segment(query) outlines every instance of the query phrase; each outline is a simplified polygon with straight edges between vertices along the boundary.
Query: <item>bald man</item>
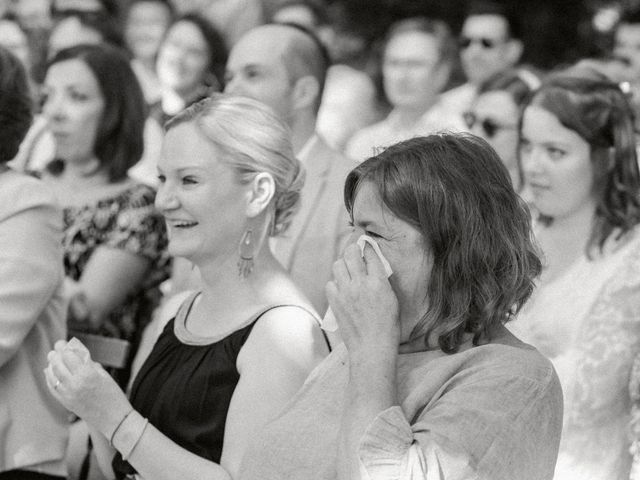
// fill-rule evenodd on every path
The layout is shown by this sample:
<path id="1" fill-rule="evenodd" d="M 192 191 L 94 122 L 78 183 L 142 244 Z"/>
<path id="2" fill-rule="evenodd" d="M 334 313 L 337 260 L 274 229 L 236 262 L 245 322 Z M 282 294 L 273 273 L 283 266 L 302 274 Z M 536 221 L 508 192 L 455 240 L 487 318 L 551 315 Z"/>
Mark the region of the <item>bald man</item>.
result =
<path id="1" fill-rule="evenodd" d="M 301 206 L 285 236 L 273 239 L 272 248 L 276 257 L 290 273 L 297 284 L 322 316 L 328 305 L 324 290 L 326 282 L 331 279 L 333 262 L 337 259 L 351 230 L 348 224 L 349 219 L 343 201 L 343 188 L 346 175 L 356 165 L 329 146 L 316 132 L 316 119 L 329 61 L 325 51 L 313 34 L 299 27 L 287 24 L 272 24 L 256 28 L 243 35 L 232 49 L 228 58 L 225 93 L 249 96 L 270 106 L 286 121 L 291 130 L 294 150 L 306 169 L 306 178 L 301 197 Z"/>

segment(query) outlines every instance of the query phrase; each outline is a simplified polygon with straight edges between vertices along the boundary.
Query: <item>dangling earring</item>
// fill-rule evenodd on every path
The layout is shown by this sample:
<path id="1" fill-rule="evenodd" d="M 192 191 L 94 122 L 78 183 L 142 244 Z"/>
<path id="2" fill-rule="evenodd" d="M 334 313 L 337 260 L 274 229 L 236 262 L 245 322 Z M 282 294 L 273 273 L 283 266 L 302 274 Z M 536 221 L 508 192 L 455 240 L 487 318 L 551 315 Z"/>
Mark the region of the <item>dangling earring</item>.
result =
<path id="1" fill-rule="evenodd" d="M 242 238 L 239 247 L 239 259 L 237 264 L 240 278 L 245 278 L 252 272 L 254 264 L 253 257 L 254 253 L 252 243 L 252 230 L 247 228 Z"/>

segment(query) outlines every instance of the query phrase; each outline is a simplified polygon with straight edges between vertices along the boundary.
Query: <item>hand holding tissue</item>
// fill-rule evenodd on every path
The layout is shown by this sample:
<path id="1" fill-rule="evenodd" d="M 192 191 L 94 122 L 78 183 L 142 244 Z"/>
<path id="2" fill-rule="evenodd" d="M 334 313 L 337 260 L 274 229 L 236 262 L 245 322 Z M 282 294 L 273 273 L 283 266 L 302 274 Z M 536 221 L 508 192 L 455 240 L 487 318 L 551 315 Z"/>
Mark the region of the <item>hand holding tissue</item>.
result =
<path id="1" fill-rule="evenodd" d="M 383 255 L 376 241 L 368 235 L 363 234 L 358 239 L 357 244 L 360 249 L 361 255 L 364 259 L 364 249 L 367 244 L 369 244 L 380 260 L 386 273 L 387 279 L 391 276 L 393 272 L 388 261 Z M 321 327 L 324 330 L 328 332 L 335 332 L 338 328 L 337 322 L 331 308 L 329 307 L 322 322 Z"/>

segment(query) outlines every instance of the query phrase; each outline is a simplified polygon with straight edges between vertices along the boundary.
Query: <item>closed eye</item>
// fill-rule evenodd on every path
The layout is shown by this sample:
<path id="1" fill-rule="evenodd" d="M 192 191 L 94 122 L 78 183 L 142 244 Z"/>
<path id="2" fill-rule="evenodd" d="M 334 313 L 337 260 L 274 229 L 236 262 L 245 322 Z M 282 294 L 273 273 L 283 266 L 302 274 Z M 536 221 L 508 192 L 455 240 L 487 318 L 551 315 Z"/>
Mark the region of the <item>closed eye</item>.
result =
<path id="1" fill-rule="evenodd" d="M 194 185 L 198 183 L 197 179 L 194 177 L 190 176 L 186 176 L 181 179 L 183 185 Z"/>

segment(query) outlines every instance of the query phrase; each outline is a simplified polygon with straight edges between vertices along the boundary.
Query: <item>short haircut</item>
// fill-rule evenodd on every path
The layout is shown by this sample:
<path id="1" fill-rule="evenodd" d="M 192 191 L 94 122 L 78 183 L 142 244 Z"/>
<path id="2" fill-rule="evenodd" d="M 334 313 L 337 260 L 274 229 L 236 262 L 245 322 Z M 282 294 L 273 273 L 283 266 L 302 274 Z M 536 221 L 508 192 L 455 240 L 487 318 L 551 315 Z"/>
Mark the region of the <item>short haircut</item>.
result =
<path id="1" fill-rule="evenodd" d="M 143 135 L 146 113 L 146 108 L 143 93 L 126 55 L 114 46 L 104 45 L 81 45 L 62 50 L 47 64 L 47 70 L 54 64 L 70 60 L 80 60 L 91 70 L 97 81 L 104 99 L 104 112 L 97 131 L 94 152 L 102 167 L 108 174 L 110 181 L 115 182 L 125 178 L 129 168 L 139 161 L 142 155 L 144 146 Z"/>
<path id="2" fill-rule="evenodd" d="M 18 152 L 21 143 L 30 128 L 33 117 L 33 104 L 26 72 L 19 59 L 3 47 L 0 47 L 0 164 L 4 164 L 13 159 Z"/>
<path id="3" fill-rule="evenodd" d="M 276 190 L 272 200 L 273 210 L 269 235 L 276 236 L 285 232 L 299 206 L 300 192 L 304 183 L 305 174 L 301 164 L 294 155 L 289 129 L 272 109 L 261 103 L 247 97 L 215 94 L 190 106 L 168 121 L 165 126 L 167 131 L 180 124 L 192 123 L 210 144 L 224 154 L 219 157 L 236 172 L 238 181 L 242 184 L 248 184 L 261 172 L 269 173 L 274 179 Z"/>
<path id="4" fill-rule="evenodd" d="M 401 34 L 409 32 L 419 32 L 433 36 L 436 40 L 438 44 L 439 58 L 439 63 L 452 64 L 457 60 L 457 45 L 449 27 L 444 21 L 425 17 L 412 17 L 406 19 L 400 20 L 391 25 L 387 33 L 384 44 L 387 45 L 391 39 Z"/>
<path id="5" fill-rule="evenodd" d="M 590 68 L 573 68 L 549 75 L 527 104 L 537 106 L 553 114 L 563 126 L 577 133 L 590 146 L 596 199 L 596 221 L 587 246 L 587 256 L 595 248 L 603 249 L 605 242 L 614 231 L 619 231 L 620 237 L 640 222 L 640 177 L 637 158 L 633 111 L 625 95 L 617 84 L 610 81 L 605 75 Z M 553 219 L 542 219 L 549 222 Z"/>
<path id="6" fill-rule="evenodd" d="M 295 83 L 299 79 L 305 76 L 310 75 L 314 77 L 318 83 L 319 87 L 319 91 L 315 106 L 316 112 L 319 108 L 325 84 L 327 72 L 331 62 L 330 56 L 327 49 L 315 33 L 305 27 L 292 23 L 284 22 L 282 23 L 274 23 L 273 25 L 289 28 L 298 32 L 300 39 L 305 38 L 305 40 L 299 41 L 293 40 L 289 42 L 285 51 L 286 58 L 285 63 L 291 83 Z"/>
<path id="7" fill-rule="evenodd" d="M 412 338 L 423 336 L 427 347 L 431 333 L 438 333 L 438 346 L 446 353 L 456 353 L 467 333 L 472 334 L 474 344 L 491 339 L 497 328 L 516 314 L 532 293 L 535 277 L 541 272 L 541 264 L 532 241 L 530 214 L 526 205 L 513 189 L 508 172 L 499 157 L 486 141 L 471 134 L 457 133 L 444 133 L 410 139 L 391 146 L 357 166 L 347 177 L 344 193 L 347 209 L 351 213 L 360 186 L 364 183 L 373 184 L 384 204 L 392 213 L 418 230 L 422 234 L 424 250 L 433 262 L 425 297 L 428 301 L 428 309 L 411 334 Z"/>
<path id="8" fill-rule="evenodd" d="M 218 85 L 207 85 L 221 91 L 224 87 L 224 76 L 228 53 L 227 47 L 224 39 L 220 32 L 203 16 L 195 12 L 188 12 L 175 18 L 170 25 L 165 33 L 165 38 L 173 26 L 181 22 L 191 23 L 200 31 L 207 45 L 209 52 L 208 72 L 213 75 L 213 79 Z"/>
<path id="9" fill-rule="evenodd" d="M 465 18 L 482 15 L 493 15 L 503 17 L 507 25 L 507 34 L 509 38 L 522 39 L 522 34 L 521 27 L 517 17 L 512 10 L 502 3 L 490 0 L 472 0 L 467 9 L 465 16 Z"/>
<path id="10" fill-rule="evenodd" d="M 324 24 L 327 20 L 327 15 L 326 6 L 323 0 L 280 0 L 272 16 L 276 14 L 281 10 L 292 7 L 302 7 L 306 8 L 311 12 L 315 19 L 314 23 L 317 26 Z"/>

